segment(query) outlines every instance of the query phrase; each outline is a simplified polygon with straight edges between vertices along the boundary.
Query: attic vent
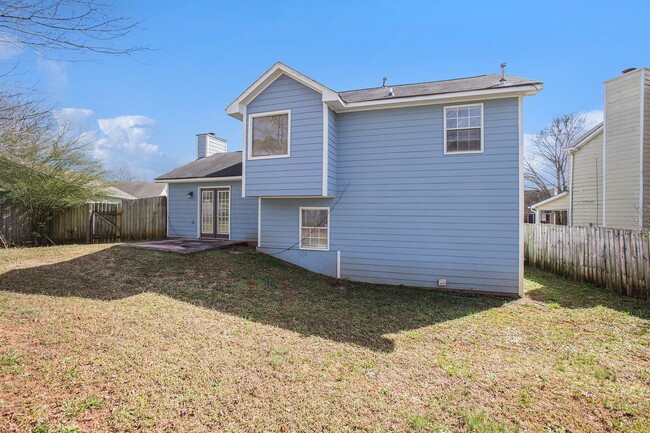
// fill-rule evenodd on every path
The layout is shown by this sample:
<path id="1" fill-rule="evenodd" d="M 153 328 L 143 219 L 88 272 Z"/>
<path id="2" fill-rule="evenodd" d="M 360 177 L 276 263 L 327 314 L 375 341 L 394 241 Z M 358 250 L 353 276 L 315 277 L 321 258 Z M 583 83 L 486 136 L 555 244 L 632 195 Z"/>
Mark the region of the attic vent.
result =
<path id="1" fill-rule="evenodd" d="M 623 70 L 622 70 L 621 74 L 626 74 L 635 70 L 637 69 L 633 67 L 629 68 L 627 68 Z"/>
<path id="2" fill-rule="evenodd" d="M 386 87 L 387 77 L 383 77 L 382 84 L 382 88 L 385 88 Z"/>
<path id="3" fill-rule="evenodd" d="M 506 82 L 505 73 L 506 64 L 505 62 L 500 64 L 501 72 L 501 74 L 500 83 L 504 83 Z"/>

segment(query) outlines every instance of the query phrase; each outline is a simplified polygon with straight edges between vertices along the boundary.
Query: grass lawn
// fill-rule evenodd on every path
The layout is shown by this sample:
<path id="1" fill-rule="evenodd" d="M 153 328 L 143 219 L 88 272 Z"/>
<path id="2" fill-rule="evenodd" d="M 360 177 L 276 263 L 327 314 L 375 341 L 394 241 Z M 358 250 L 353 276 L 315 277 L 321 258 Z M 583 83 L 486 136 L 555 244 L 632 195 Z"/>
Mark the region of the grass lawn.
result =
<path id="1" fill-rule="evenodd" d="M 106 245 L 87 245 L 0 251 L 0 431 L 51 432 L 151 431 L 155 432 L 252 431 L 395 431 L 546 432 L 617 431 L 646 432 L 650 430 L 650 303 L 626 298 L 596 287 L 575 283 L 535 270 L 526 270 L 526 298 L 515 300 L 485 296 L 446 293 L 346 282 L 320 277 L 244 247 L 185 256 Z"/>

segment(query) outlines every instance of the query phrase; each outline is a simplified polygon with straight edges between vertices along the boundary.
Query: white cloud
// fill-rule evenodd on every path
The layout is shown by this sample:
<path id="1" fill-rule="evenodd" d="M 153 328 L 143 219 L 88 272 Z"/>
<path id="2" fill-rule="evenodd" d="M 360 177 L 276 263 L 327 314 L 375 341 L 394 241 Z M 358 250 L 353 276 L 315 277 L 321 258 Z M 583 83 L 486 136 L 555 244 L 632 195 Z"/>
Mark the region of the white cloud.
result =
<path id="1" fill-rule="evenodd" d="M 156 129 L 156 123 L 154 119 L 143 115 L 125 115 L 93 121 L 94 112 L 90 109 L 70 108 L 65 108 L 55 113 L 60 122 L 64 123 L 90 143 L 94 157 L 102 162 L 106 169 L 111 170 L 119 168 L 127 168 L 144 179 L 152 179 L 177 166 L 177 162 L 167 157 L 157 144 L 151 142 Z"/>
<path id="2" fill-rule="evenodd" d="M 64 108 L 54 113 L 59 123 L 65 125 L 71 129 L 77 131 L 83 131 L 88 129 L 88 123 L 89 119 L 94 113 L 91 109 L 68 108 Z"/>
<path id="3" fill-rule="evenodd" d="M 157 145 L 150 142 L 156 126 L 155 121 L 147 116 L 139 115 L 126 115 L 113 118 L 97 120 L 98 129 L 97 138 L 94 143 L 94 156 L 102 161 L 108 169 L 126 167 L 142 176 L 150 179 L 162 173 L 158 169 L 165 160 L 164 154 Z"/>
<path id="4" fill-rule="evenodd" d="M 584 117 L 586 122 L 585 126 L 587 130 L 590 129 L 599 123 L 603 121 L 604 117 L 604 113 L 603 110 L 590 110 L 592 111 L 582 112 L 578 113 L 579 115 Z"/>

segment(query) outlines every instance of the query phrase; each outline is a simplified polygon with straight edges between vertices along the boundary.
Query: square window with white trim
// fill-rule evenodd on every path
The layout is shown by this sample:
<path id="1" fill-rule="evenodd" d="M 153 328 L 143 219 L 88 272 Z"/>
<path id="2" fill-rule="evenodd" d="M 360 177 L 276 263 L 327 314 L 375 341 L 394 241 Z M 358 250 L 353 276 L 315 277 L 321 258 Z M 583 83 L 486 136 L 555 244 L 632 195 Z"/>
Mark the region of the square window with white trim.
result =
<path id="1" fill-rule="evenodd" d="M 289 156 L 290 142 L 290 111 L 278 111 L 280 112 L 264 113 L 251 115 L 249 120 L 249 159 L 261 159 L 268 158 L 285 157 Z"/>
<path id="2" fill-rule="evenodd" d="M 329 250 L 329 208 L 300 207 L 300 249 L 317 250 Z"/>
<path id="3" fill-rule="evenodd" d="M 483 151 L 483 104 L 477 104 L 475 105 L 451 106 L 444 107 L 444 127 L 445 153 L 475 153 Z"/>

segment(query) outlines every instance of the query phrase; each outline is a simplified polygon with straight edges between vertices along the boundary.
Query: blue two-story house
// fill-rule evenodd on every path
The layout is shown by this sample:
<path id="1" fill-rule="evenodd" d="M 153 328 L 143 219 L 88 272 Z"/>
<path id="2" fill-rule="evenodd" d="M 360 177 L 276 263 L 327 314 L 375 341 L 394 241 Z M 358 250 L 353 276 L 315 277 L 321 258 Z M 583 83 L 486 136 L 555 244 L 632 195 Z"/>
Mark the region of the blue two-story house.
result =
<path id="1" fill-rule="evenodd" d="M 199 134 L 197 142 L 198 159 L 156 179 L 169 185 L 168 233 L 170 237 L 220 237 L 256 243 L 258 250 L 310 270 L 334 277 L 368 282 L 521 295 L 523 286 L 523 98 L 541 91 L 542 82 L 502 74 L 338 92 L 281 63 L 276 63 L 227 107 L 227 114 L 243 122 L 243 151 L 226 152 L 226 141 L 212 134 Z"/>

